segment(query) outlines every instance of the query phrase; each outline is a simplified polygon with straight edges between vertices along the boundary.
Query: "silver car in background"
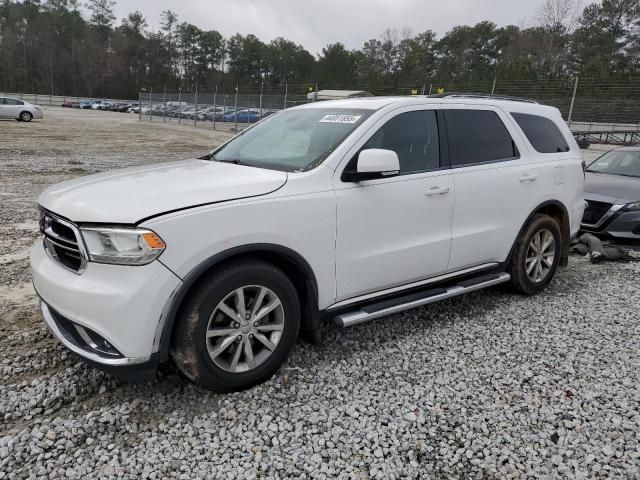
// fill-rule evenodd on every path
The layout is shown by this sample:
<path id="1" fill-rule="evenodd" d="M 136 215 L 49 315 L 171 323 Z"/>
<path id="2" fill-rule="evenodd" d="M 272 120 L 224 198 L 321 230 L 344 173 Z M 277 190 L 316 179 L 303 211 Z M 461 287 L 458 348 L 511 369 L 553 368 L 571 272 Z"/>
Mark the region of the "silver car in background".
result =
<path id="1" fill-rule="evenodd" d="M 32 104 L 23 100 L 7 97 L 0 97 L 0 118 L 7 119 L 13 119 L 25 122 L 29 122 L 33 119 L 42 119 L 43 115 L 41 107 Z"/>
<path id="2" fill-rule="evenodd" d="M 585 179 L 584 194 L 587 204 L 581 226 L 581 230 L 592 233 L 601 237 L 623 240 L 640 240 L 640 147 L 621 147 L 606 153 L 590 164 L 585 171 Z"/>

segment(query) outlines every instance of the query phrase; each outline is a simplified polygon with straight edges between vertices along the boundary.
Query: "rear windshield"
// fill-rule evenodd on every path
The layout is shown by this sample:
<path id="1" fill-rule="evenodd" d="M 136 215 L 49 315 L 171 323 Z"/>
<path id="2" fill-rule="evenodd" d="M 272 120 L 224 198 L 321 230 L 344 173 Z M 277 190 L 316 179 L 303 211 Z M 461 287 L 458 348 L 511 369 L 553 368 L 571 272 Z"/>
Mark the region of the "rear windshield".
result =
<path id="1" fill-rule="evenodd" d="M 250 128 L 212 153 L 208 158 L 218 161 L 286 171 L 304 171 L 313 168 L 322 162 L 356 128 L 371 114 L 372 110 L 345 109 L 305 108 L 281 111 Z"/>

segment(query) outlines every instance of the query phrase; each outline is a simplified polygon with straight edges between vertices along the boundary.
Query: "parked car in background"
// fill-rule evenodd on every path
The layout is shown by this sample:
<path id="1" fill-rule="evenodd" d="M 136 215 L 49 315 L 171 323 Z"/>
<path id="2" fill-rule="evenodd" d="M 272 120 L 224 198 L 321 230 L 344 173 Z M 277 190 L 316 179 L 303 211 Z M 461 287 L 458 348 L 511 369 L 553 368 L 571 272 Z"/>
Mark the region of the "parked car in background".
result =
<path id="1" fill-rule="evenodd" d="M 79 103 L 79 108 L 84 109 L 92 109 L 93 102 L 89 100 L 81 100 Z"/>
<path id="2" fill-rule="evenodd" d="M 94 110 L 99 110 L 101 109 L 102 101 L 95 101 L 91 103 L 91 109 Z"/>
<path id="3" fill-rule="evenodd" d="M 98 109 L 101 110 L 106 111 L 110 110 L 113 104 L 110 102 L 106 101 L 102 101 L 99 106 Z"/>
<path id="4" fill-rule="evenodd" d="M 117 102 L 112 104 L 109 110 L 111 111 L 118 112 L 127 112 L 131 105 L 130 103 Z"/>
<path id="5" fill-rule="evenodd" d="M 0 118 L 9 119 L 13 119 L 24 122 L 29 122 L 33 119 L 42 119 L 43 115 L 41 107 L 30 103 L 23 100 L 9 97 L 0 97 Z"/>
<path id="6" fill-rule="evenodd" d="M 205 118 L 210 121 L 213 121 L 215 118 L 215 121 L 224 121 L 224 116 L 230 112 L 226 111 L 223 107 L 217 107 L 213 108 L 212 106 L 212 108 L 208 110 L 205 114 Z"/>
<path id="7" fill-rule="evenodd" d="M 133 168 L 71 180 L 49 188 L 39 197 L 41 238 L 31 250 L 31 272 L 45 322 L 58 340 L 81 357 L 116 374 L 153 374 L 158 365 L 172 359 L 188 379 L 219 392 L 246 388 L 268 379 L 286 359 L 299 335 L 320 343 L 325 319 L 345 327 L 506 282 L 521 294 L 534 295 L 551 283 L 558 267 L 567 264 L 570 236 L 578 232 L 584 209 L 582 155 L 558 109 L 529 102 L 460 95 L 441 98 L 371 98 L 311 103 L 279 112 L 198 159 Z"/>
<path id="8" fill-rule="evenodd" d="M 67 108 L 78 108 L 79 104 L 78 102 L 72 101 L 67 101 L 62 104 L 62 107 Z"/>
<path id="9" fill-rule="evenodd" d="M 256 110 L 246 109 L 242 109 L 232 113 L 225 115 L 224 120 L 226 122 L 233 122 L 237 121 L 239 123 L 253 123 L 257 122 L 260 118 L 260 112 Z"/>
<path id="10" fill-rule="evenodd" d="M 607 152 L 589 165 L 585 172 L 585 200 L 587 204 L 581 226 L 582 230 L 602 237 L 623 240 L 640 240 L 640 147 L 622 147 Z"/>

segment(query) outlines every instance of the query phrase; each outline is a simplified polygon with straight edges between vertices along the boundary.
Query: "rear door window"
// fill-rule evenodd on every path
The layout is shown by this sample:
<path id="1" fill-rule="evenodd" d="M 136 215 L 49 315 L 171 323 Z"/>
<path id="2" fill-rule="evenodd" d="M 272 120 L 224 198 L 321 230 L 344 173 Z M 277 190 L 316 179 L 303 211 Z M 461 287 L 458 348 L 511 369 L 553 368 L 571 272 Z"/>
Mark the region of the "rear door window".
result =
<path id="1" fill-rule="evenodd" d="M 540 153 L 549 153 L 568 152 L 570 148 L 565 138 L 555 123 L 551 120 L 542 116 L 520 113 L 512 113 L 511 114 L 518 124 L 535 150 Z"/>
<path id="2" fill-rule="evenodd" d="M 452 109 L 444 111 L 447 129 L 451 166 L 456 167 L 510 160 L 520 157 L 516 146 L 507 129 L 496 112 L 488 110 Z"/>

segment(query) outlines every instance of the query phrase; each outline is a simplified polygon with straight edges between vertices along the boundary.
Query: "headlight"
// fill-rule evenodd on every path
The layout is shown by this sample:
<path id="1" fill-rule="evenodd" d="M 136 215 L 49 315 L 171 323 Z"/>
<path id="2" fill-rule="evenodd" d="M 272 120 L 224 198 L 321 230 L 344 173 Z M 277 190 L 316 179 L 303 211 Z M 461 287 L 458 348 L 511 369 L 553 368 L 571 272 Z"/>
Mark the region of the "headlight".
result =
<path id="1" fill-rule="evenodd" d="M 624 206 L 624 210 L 631 211 L 640 210 L 640 201 L 636 201 L 636 202 L 629 203 Z"/>
<path id="2" fill-rule="evenodd" d="M 81 228 L 82 233 L 90 260 L 95 262 L 102 263 L 125 265 L 145 265 L 156 259 L 164 250 L 166 246 L 163 240 L 155 233 L 147 229 L 98 227 L 96 228 Z"/>

